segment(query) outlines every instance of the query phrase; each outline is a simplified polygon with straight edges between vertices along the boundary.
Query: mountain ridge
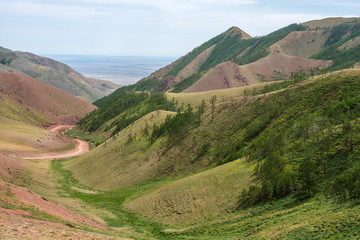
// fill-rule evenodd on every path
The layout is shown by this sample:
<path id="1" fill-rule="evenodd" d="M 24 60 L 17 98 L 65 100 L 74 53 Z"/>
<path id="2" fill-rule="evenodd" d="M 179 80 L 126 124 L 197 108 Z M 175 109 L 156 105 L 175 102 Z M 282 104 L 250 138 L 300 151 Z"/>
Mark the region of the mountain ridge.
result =
<path id="1" fill-rule="evenodd" d="M 326 18 L 328 19 L 316 20 L 298 24 L 292 24 L 276 31 L 265 36 L 253 38 L 237 27 L 233 27 L 206 42 L 172 63 L 157 71 L 139 82 L 143 82 L 151 79 L 157 81 L 156 85 L 152 85 L 146 90 L 155 91 L 166 91 L 195 74 L 201 74 L 203 79 L 213 69 L 218 65 L 228 61 L 232 61 L 240 66 L 244 72 L 242 74 L 248 77 L 248 81 L 255 83 L 262 82 L 266 77 L 267 81 L 278 78 L 278 72 L 282 72 L 284 77 L 290 78 L 292 73 L 302 69 L 306 71 L 319 71 L 319 69 L 326 68 L 330 66 L 333 62 L 326 63 L 319 61 L 312 61 L 313 57 L 327 47 L 328 41 L 336 35 L 339 27 L 344 26 L 344 35 L 355 32 L 357 28 L 348 27 L 357 23 L 360 18 Z M 262 65 L 262 60 L 276 51 L 283 54 L 289 56 L 302 58 L 303 65 L 298 69 L 292 67 L 288 68 L 291 64 L 284 65 L 275 63 L 273 67 L 267 64 L 268 73 L 264 75 L 259 69 L 263 68 Z M 244 70 L 246 64 L 259 65 L 258 67 L 251 67 L 256 70 Z M 330 60 L 332 59 L 317 58 L 317 60 Z M 207 87 L 203 89 L 216 89 L 216 86 L 211 88 Z M 196 90 L 201 91 L 201 87 Z M 340 47 L 338 50 L 343 51 Z M 293 58 L 295 62 L 298 60 Z M 201 81 L 200 77 L 197 81 Z"/>
<path id="2" fill-rule="evenodd" d="M 87 98 L 92 101 L 94 101 L 111 93 L 118 88 L 118 85 L 107 81 L 87 78 L 66 65 L 49 58 L 39 56 L 28 52 L 12 51 L 6 48 L 0 47 L 0 66 L 6 66 L 4 67 L 0 67 L 0 71 L 10 72 L 11 71 L 16 71 L 37 79 L 45 83 L 47 83 L 63 90 L 75 96 L 81 96 Z"/>

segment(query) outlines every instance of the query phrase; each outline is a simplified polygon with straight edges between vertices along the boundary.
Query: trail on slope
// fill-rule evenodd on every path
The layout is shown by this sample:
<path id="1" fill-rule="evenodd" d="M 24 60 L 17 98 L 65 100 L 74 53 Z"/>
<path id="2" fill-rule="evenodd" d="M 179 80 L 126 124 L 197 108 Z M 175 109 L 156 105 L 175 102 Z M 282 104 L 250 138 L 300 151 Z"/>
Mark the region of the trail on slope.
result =
<path id="1" fill-rule="evenodd" d="M 33 159 L 46 160 L 50 160 L 68 158 L 79 156 L 89 151 L 89 146 L 87 142 L 82 140 L 77 139 L 73 139 L 76 141 L 75 147 L 74 149 L 62 152 L 37 153 L 32 153 L 27 156 L 19 156 L 20 158 L 25 159 L 31 160 Z M 74 127 L 73 125 L 57 125 L 47 129 L 52 132 L 56 132 L 61 133 L 59 132 L 64 131 L 70 129 Z"/>

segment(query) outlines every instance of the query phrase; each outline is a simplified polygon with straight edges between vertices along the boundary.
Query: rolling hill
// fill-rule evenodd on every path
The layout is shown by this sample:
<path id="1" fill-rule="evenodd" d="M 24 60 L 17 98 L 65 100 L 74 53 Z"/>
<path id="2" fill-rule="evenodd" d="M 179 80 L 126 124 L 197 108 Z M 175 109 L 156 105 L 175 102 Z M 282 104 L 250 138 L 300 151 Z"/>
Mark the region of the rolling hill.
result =
<path id="1" fill-rule="evenodd" d="M 75 96 L 79 96 L 84 97 L 92 101 L 94 101 L 111 93 L 119 87 L 118 85 L 107 81 L 87 78 L 64 64 L 48 58 L 35 55 L 30 53 L 15 51 L 0 47 L 0 71 L 5 72 L 19 72 L 61 89 Z"/>

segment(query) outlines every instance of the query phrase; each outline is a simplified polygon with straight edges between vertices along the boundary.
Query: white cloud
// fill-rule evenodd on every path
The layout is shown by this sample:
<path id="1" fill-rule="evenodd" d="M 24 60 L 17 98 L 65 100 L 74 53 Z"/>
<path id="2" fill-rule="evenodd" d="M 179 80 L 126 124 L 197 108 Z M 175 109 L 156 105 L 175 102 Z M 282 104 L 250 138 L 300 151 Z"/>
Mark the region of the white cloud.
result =
<path id="1" fill-rule="evenodd" d="M 256 4 L 260 1 L 256 0 L 180 0 L 123 0 L 75 0 L 81 2 L 94 3 L 103 5 L 108 4 L 118 5 L 121 4 L 143 6 L 152 7 L 168 12 L 189 11 L 200 10 L 207 6 L 211 6 L 219 4 L 224 5 L 237 5 L 235 6 Z"/>
<path id="2" fill-rule="evenodd" d="M 93 7 L 89 7 L 73 5 L 66 6 L 61 4 L 54 4 L 35 2 L 27 1 L 29 2 L 22 1 L 18 1 L 15 0 L 11 1 L 0 1 L 4 14 L 8 14 L 26 16 L 48 17 L 55 18 L 67 18 L 74 19 L 72 18 L 81 19 L 85 18 L 89 19 L 95 17 L 107 15 L 107 13 L 99 10 Z"/>

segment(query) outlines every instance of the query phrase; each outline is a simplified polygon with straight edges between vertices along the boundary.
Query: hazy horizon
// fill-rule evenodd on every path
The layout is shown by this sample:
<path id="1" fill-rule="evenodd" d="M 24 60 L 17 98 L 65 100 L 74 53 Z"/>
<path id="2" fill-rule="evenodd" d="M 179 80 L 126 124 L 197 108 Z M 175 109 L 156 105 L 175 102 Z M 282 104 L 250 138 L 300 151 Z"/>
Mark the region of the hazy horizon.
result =
<path id="1" fill-rule="evenodd" d="M 182 1 L 168 0 L 70 0 L 63 1 L 55 0 L 50 2 L 43 0 L 0 0 L 4 12 L 0 16 L 0 29 L 2 33 L 0 40 L 0 46 L 15 50 L 31 52 L 39 55 L 43 53 L 54 54 L 135 56 L 182 56 L 204 42 L 235 25 L 252 36 L 262 36 L 293 23 L 299 23 L 329 17 L 348 17 L 359 16 L 360 8 L 360 2 L 353 0 L 346 0 L 342 2 L 331 0 L 312 1 L 308 0 L 292 2 L 281 0 L 186 0 Z"/>
<path id="2" fill-rule="evenodd" d="M 136 82 L 162 67 L 167 65 L 176 59 L 176 57 L 141 56 L 127 56 L 93 55 L 76 55 L 72 54 L 68 55 L 64 54 L 45 54 L 41 56 L 48 57 L 66 64 L 86 77 L 110 81 L 123 86 L 136 83 Z"/>

